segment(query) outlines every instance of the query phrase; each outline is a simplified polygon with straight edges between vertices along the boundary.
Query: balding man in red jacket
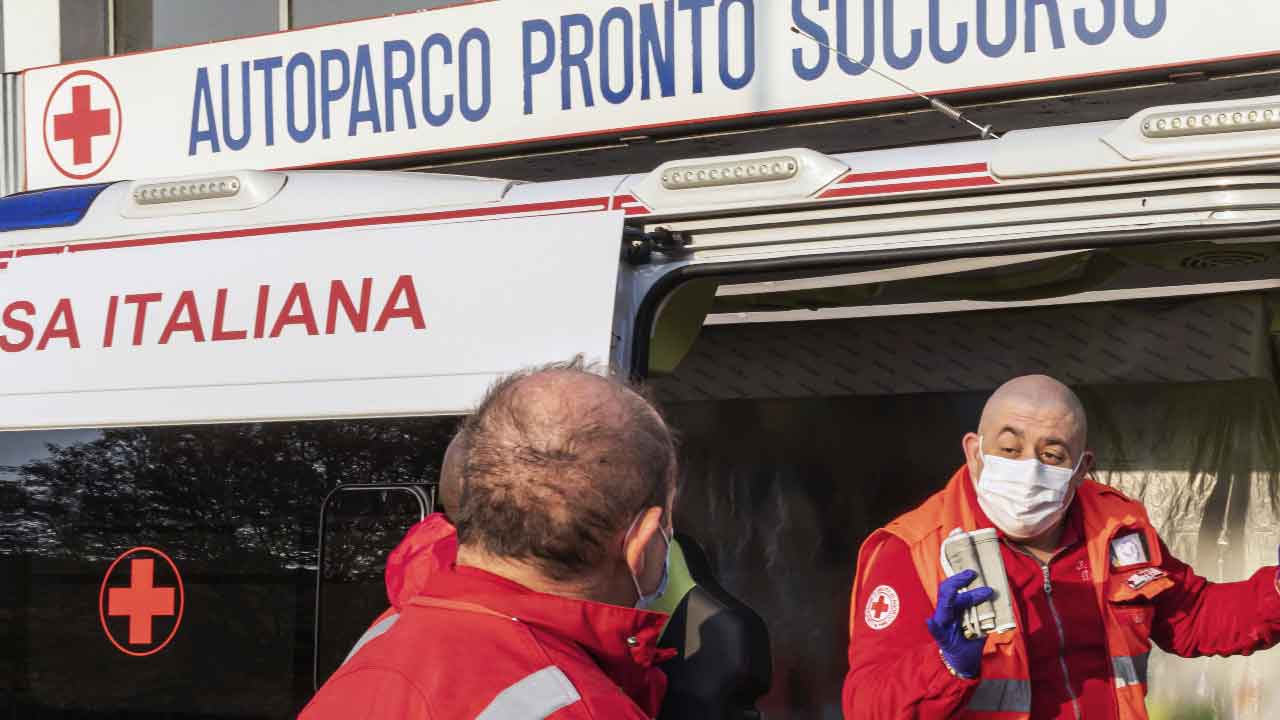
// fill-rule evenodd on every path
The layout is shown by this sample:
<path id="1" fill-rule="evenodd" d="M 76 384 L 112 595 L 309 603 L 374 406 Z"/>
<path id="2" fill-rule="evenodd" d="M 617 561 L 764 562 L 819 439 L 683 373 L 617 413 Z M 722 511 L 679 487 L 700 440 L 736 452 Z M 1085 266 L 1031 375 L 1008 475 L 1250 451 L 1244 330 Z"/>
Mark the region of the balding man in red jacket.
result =
<path id="1" fill-rule="evenodd" d="M 341 667 L 302 713 L 302 720 L 427 720 L 638 719 L 656 716 L 667 682 L 655 665 L 669 654 L 655 646 L 667 616 L 644 609 L 665 586 L 675 482 L 675 447 L 665 422 L 643 398 L 617 381 L 593 374 L 574 363 L 511 376 L 495 386 L 467 423 L 463 483 L 448 513 L 458 529 L 437 513 L 415 527 L 388 560 L 387 581 L 392 608 L 376 621 Z"/>
<path id="2" fill-rule="evenodd" d="M 1069 388 L 1043 375 L 1010 380 L 989 399 L 976 432 L 962 438 L 966 461 L 947 486 L 919 507 L 872 534 L 861 548 L 851 605 L 850 668 L 843 691 L 845 718 L 1040 720 L 1145 720 L 1146 659 L 1152 643 L 1181 656 L 1247 654 L 1280 643 L 1280 584 L 1275 566 L 1262 569 L 1246 582 L 1211 584 L 1173 556 L 1154 530 L 1142 505 L 1086 477 L 1093 466 L 1083 408 Z M 944 578 L 940 561 L 941 541 L 955 529 L 969 530 L 997 528 L 1018 628 L 973 639 L 966 638 L 959 624 L 964 609 L 990 597 L 989 589 L 964 590 L 975 579 L 973 572 Z"/>

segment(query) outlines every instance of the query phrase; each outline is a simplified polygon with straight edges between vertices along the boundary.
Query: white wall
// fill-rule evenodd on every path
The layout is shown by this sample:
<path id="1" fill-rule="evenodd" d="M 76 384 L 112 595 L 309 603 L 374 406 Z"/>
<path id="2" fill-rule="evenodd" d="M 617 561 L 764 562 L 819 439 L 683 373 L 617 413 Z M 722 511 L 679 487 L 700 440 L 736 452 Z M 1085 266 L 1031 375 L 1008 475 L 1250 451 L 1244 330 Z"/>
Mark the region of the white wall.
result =
<path id="1" fill-rule="evenodd" d="M 0 11 L 3 15 L 3 56 L 0 60 L 0 70 L 7 72 L 16 72 L 27 68 L 58 63 L 60 59 L 60 4 L 52 0 L 0 0 Z"/>

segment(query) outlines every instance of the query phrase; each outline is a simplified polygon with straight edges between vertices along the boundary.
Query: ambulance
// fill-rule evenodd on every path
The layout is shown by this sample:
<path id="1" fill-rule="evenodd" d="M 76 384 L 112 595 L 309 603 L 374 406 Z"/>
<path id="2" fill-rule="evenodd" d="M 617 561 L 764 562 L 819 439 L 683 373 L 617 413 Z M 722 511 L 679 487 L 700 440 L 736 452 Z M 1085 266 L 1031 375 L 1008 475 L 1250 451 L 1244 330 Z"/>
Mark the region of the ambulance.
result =
<path id="1" fill-rule="evenodd" d="M 1280 45 L 1248 13 L 1275 15 L 1261 0 L 1231 0 L 1217 13 L 1177 0 L 981 2 L 963 11 L 933 3 L 748 0 L 521 4 L 508 0 L 23 71 L 5 79 L 22 141 L 5 163 L 17 189 L 0 204 L 0 717 L 293 717 L 387 604 L 381 567 L 405 529 L 435 509 L 435 474 L 458 420 L 503 373 L 580 355 L 646 382 L 681 436 L 683 478 L 675 526 L 700 546 L 719 584 L 766 621 L 772 682 L 756 707 L 765 717 L 836 718 L 847 659 L 850 584 L 861 539 L 941 486 L 962 460 L 959 445 L 992 389 L 1015 374 L 1048 373 L 1074 386 L 1088 407 L 1099 479 L 1143 500 L 1172 551 L 1212 580 L 1235 580 L 1272 561 L 1280 532 L 1280 92 Z M 1152 658 L 1152 709 L 1199 704 L 1231 717 L 1266 717 L 1278 657 L 1264 653 L 1230 665 Z M 1001 125 L 985 139 L 859 69 L 869 67 L 964 104 L 966 115 Z M 1085 81 L 1115 90 L 1101 107 Z"/>

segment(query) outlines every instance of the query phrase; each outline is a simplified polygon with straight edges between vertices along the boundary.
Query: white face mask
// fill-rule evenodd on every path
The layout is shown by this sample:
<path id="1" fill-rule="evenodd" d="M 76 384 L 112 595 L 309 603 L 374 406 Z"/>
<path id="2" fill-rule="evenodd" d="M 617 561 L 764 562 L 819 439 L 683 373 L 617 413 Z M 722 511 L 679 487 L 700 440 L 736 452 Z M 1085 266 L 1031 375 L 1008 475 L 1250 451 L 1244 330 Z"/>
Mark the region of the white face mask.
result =
<path id="1" fill-rule="evenodd" d="M 1062 519 L 1073 497 L 1074 489 L 1071 483 L 1083 459 L 1083 454 L 1072 469 L 1047 465 L 1035 459 L 1015 460 L 983 453 L 983 469 L 975 488 L 979 504 L 989 519 L 1010 538 L 1024 540 L 1035 538 L 1046 532 Z M 980 450 L 982 440 L 979 436 Z"/>

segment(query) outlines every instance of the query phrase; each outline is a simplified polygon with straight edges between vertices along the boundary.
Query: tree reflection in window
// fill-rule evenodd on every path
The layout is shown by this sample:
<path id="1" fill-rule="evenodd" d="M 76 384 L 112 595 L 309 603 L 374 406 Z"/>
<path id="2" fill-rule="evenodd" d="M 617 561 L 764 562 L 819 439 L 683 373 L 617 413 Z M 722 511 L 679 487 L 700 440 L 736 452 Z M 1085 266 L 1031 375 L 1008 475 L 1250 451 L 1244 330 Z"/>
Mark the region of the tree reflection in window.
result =
<path id="1" fill-rule="evenodd" d="M 0 433 L 0 539 L 0 715 L 34 718 L 77 708 L 145 713 L 196 712 L 203 717 L 292 717 L 311 693 L 318 526 L 322 499 L 339 483 L 417 483 L 434 480 L 457 418 L 404 418 L 41 432 Z M 115 556 L 141 544 L 163 549 L 181 567 L 190 611 L 161 662 L 127 664 L 103 637 L 96 605 L 103 574 Z M 395 541 L 390 519 L 384 528 L 377 521 L 362 537 L 378 547 L 352 562 L 363 576 L 379 570 Z M 377 608 L 348 606 L 347 620 L 360 627 L 385 607 L 385 590 Z"/>
<path id="2" fill-rule="evenodd" d="M 96 439 L 72 444 L 47 446 L 47 455 L 17 467 L 16 482 L 0 483 L 0 511 L 9 515 L 0 532 L 0 553 L 19 549 L 46 558 L 109 559 L 143 540 L 161 545 L 174 555 L 252 569 L 314 567 L 319 504 L 336 483 L 410 483 L 434 480 L 444 449 L 456 426 L 456 419 L 419 419 L 246 424 L 190 427 L 107 429 Z"/>

